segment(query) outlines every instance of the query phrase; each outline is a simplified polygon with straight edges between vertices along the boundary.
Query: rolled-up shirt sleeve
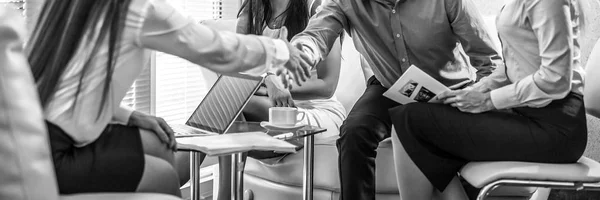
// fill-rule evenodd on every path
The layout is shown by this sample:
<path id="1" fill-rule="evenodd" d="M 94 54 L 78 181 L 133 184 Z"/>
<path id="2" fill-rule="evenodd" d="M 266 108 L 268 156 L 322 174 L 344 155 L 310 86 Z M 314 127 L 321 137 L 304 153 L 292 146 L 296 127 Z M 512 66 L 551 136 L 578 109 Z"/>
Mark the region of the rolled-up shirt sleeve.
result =
<path id="1" fill-rule="evenodd" d="M 466 54 L 469 56 L 471 65 L 477 69 L 478 79 L 490 75 L 498 63 L 502 62 L 494 43 L 478 10 L 474 3 L 470 0 L 456 0 L 454 1 L 447 1 L 448 13 L 453 31 L 458 38 Z"/>
<path id="2" fill-rule="evenodd" d="M 326 58 L 333 45 L 344 29 L 347 25 L 347 19 L 340 6 L 338 0 L 326 0 L 316 12 L 310 20 L 305 30 L 295 36 L 292 40 L 292 44 L 299 44 L 303 47 L 303 51 L 309 55 L 314 63 L 318 63 Z"/>
<path id="3" fill-rule="evenodd" d="M 568 0 L 540 0 L 538 1 L 531 1 L 527 7 L 527 17 L 538 40 L 541 60 L 541 65 L 538 71 L 518 81 L 500 88 L 491 91 L 491 99 L 495 107 L 499 109 L 524 106 L 533 107 L 542 107 L 547 105 L 554 100 L 563 98 L 571 91 L 571 85 L 573 65 L 573 36 L 569 6 Z"/>
<path id="4" fill-rule="evenodd" d="M 231 32 L 224 31 L 220 32 L 214 30 L 206 26 L 196 23 L 191 19 L 182 15 L 168 3 L 164 0 L 155 0 L 147 10 L 146 17 L 139 35 L 139 46 L 159 51 L 177 56 L 221 74 L 232 74 L 242 72 L 249 75 L 261 75 L 278 67 L 282 67 L 289 58 L 289 51 L 286 43 L 282 40 L 277 40 L 266 37 L 258 36 L 241 35 Z"/>

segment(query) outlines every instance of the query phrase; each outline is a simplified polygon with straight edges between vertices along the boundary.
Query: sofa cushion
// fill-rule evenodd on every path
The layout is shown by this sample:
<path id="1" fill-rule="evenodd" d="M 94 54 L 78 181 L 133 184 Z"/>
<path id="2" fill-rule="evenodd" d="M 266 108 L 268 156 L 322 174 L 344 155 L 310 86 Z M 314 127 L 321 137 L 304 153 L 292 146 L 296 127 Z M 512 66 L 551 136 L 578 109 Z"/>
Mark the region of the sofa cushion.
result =
<path id="1" fill-rule="evenodd" d="M 294 154 L 290 154 L 274 162 L 256 160 L 252 158 L 248 158 L 245 169 L 246 174 L 269 180 L 269 181 L 292 186 L 301 187 L 303 178 L 303 150 Z M 314 177 L 314 188 L 339 192 L 340 190 L 338 166 L 338 154 L 335 142 L 339 136 L 337 136 L 315 141 Z M 398 190 L 396 182 L 396 177 L 391 175 L 395 174 L 395 170 L 393 161 L 391 141 L 388 139 L 381 142 L 377 150 L 376 167 L 376 189 L 378 193 L 384 193 L 397 194 Z"/>
<path id="2" fill-rule="evenodd" d="M 58 199 L 58 192 L 55 180 L 55 175 L 50 157 L 50 149 L 48 143 L 48 138 L 36 89 L 27 60 L 23 54 L 23 44 L 26 35 L 25 20 L 15 11 L 0 7 L 0 181 L 0 199 L 20 200 L 31 199 L 37 199 L 54 200 Z"/>

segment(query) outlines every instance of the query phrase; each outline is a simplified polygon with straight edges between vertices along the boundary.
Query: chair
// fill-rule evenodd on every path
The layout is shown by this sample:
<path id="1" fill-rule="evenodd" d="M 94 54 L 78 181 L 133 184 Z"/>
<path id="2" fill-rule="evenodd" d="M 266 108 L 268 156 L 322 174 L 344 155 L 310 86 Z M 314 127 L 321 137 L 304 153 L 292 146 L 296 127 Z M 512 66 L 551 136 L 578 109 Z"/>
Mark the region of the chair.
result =
<path id="1" fill-rule="evenodd" d="M 579 159 L 578 162 L 571 164 L 548 164 L 525 162 L 471 162 L 461 169 L 460 175 L 467 181 L 474 186 L 482 189 L 479 193 L 477 199 L 482 200 L 487 197 L 489 193 L 499 186 L 528 187 L 538 187 L 556 189 L 571 189 L 579 191 L 586 190 L 600 190 L 600 163 L 584 156 Z M 599 119 L 588 114 L 588 134 L 593 137 L 592 134 L 600 132 L 598 125 Z"/>
<path id="2" fill-rule="evenodd" d="M 577 163 L 569 164 L 548 164 L 525 162 L 472 162 L 463 167 L 460 173 L 462 177 L 475 187 L 482 188 L 476 200 L 482 200 L 487 197 L 489 193 L 499 186 L 538 187 L 558 189 L 573 189 L 578 191 L 585 190 L 600 190 L 600 163 L 586 157 L 582 157 Z"/>
<path id="3" fill-rule="evenodd" d="M 13 11 L 0 7 L 0 161 L 0 199 L 13 200 L 96 200 L 116 199 L 121 200 L 175 200 L 180 199 L 172 196 L 159 194 L 137 194 L 115 193 L 70 195 L 59 195 L 50 153 L 48 135 L 43 121 L 42 112 L 27 60 L 23 55 L 22 50 L 25 32 L 24 19 Z"/>

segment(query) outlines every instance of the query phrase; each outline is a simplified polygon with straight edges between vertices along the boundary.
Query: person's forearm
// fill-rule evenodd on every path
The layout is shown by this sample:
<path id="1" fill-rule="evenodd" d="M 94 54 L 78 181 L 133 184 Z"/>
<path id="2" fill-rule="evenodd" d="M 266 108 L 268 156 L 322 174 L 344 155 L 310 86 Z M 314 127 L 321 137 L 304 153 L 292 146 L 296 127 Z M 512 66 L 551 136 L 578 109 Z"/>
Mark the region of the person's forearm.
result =
<path id="1" fill-rule="evenodd" d="M 311 63 L 319 63 L 326 58 L 335 42 L 347 25 L 347 19 L 342 9 L 341 9 L 336 1 L 327 1 L 321 6 L 321 10 L 312 17 L 304 31 L 294 36 L 291 42 L 294 46 L 301 46 L 303 51 L 311 57 Z"/>
<path id="2" fill-rule="evenodd" d="M 321 99 L 330 98 L 334 91 L 332 91 L 327 83 L 323 79 L 318 79 L 316 75 L 315 75 L 305 82 L 300 86 L 294 84 L 290 92 L 294 100 L 300 100 Z M 280 84 L 280 77 L 273 75 L 268 75 L 265 81 L 267 87 L 274 87 L 280 90 L 287 90 Z"/>
<path id="3" fill-rule="evenodd" d="M 155 50 L 178 56 L 198 65 L 204 67 L 221 74 L 235 74 L 241 72 L 251 75 L 260 75 L 264 73 L 283 66 L 289 59 L 289 48 L 284 41 L 263 37 L 239 35 L 231 32 L 218 32 L 206 26 L 198 24 L 179 13 L 171 6 L 163 2 L 155 4 L 156 9 L 150 9 L 147 17 L 138 36 L 137 44 L 141 47 Z"/>
<path id="4" fill-rule="evenodd" d="M 294 100 L 301 100 L 322 99 L 327 99 L 332 97 L 335 91 L 335 87 L 333 90 L 324 80 L 316 78 L 315 75 L 311 79 L 304 82 L 302 86 L 295 85 L 290 91 Z"/>

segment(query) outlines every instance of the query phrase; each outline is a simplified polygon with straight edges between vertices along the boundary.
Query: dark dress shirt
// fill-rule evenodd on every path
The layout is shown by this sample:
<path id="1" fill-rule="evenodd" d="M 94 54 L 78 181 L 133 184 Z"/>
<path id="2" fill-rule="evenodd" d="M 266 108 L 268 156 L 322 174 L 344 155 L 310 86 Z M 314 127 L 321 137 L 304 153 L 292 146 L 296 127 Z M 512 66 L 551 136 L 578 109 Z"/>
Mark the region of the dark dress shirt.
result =
<path id="1" fill-rule="evenodd" d="M 301 43 L 304 47 L 305 52 L 312 56 L 314 62 L 319 62 L 326 57 L 333 43 L 344 29 L 350 34 L 358 51 L 363 55 L 378 79 L 386 87 L 390 87 L 410 65 L 414 65 L 420 68 L 433 77 L 448 86 L 456 86 L 473 81 L 483 76 L 489 75 L 495 66 L 494 60 L 501 60 L 497 52 L 480 14 L 472 0 L 325 0 L 316 14 L 312 17 L 306 30 L 293 38 L 292 43 Z"/>

